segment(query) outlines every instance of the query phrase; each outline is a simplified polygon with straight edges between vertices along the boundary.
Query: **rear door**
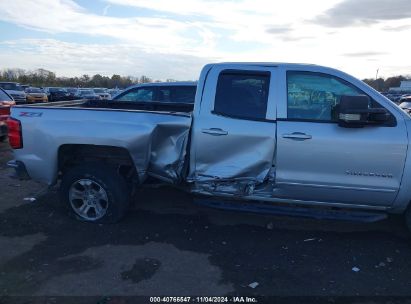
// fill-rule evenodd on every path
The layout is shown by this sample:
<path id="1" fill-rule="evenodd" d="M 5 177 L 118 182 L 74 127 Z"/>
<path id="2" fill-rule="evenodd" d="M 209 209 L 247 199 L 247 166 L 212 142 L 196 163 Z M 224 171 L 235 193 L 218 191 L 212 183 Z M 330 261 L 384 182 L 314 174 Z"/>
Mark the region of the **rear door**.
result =
<path id="1" fill-rule="evenodd" d="M 205 83 L 201 103 L 196 105 L 195 116 L 193 123 L 191 153 L 192 162 L 191 175 L 198 182 L 228 182 L 236 180 L 240 180 L 244 182 L 257 183 L 263 182 L 272 166 L 275 148 L 276 134 L 274 93 L 275 77 L 275 67 L 242 66 L 240 70 L 237 65 L 215 65 L 208 74 Z"/>
<path id="2" fill-rule="evenodd" d="M 354 204 L 387 206 L 392 203 L 398 192 L 402 176 L 407 146 L 407 135 L 405 125 L 401 115 L 387 105 L 387 109 L 390 113 L 390 120 L 384 123 L 366 126 L 361 128 L 346 128 L 338 126 L 336 108 L 342 95 L 367 95 L 364 91 L 341 77 L 325 73 L 320 73 L 314 70 L 283 70 L 282 77 L 285 81 L 277 122 L 278 142 L 276 180 L 278 187 L 275 195 L 294 199 Z M 369 107 L 384 107 L 373 100 Z"/>

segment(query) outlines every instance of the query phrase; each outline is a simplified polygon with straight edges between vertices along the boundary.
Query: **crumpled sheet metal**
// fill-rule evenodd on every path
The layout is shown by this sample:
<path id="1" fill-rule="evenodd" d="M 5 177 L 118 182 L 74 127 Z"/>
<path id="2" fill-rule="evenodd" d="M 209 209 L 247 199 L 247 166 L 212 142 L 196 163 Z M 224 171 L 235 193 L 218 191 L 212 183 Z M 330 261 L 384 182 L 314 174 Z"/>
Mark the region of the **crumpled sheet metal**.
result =
<path id="1" fill-rule="evenodd" d="M 275 154 L 275 131 L 271 134 L 262 134 L 259 136 L 252 136 L 242 135 L 226 137 L 223 142 L 216 147 L 206 142 L 206 137 L 202 137 L 200 143 L 199 138 L 195 138 L 198 146 L 208 147 L 208 153 L 202 153 L 200 159 L 198 152 L 195 167 L 195 172 L 191 172 L 189 179 L 195 181 L 197 185 L 218 182 L 225 184 L 230 181 L 242 184 L 259 184 L 264 182 L 267 178 L 273 164 L 273 158 Z"/>
<path id="2" fill-rule="evenodd" d="M 188 138 L 190 133 L 191 117 L 187 116 L 171 115 L 147 115 L 152 121 L 146 124 L 139 125 L 137 137 L 133 139 L 132 146 L 128 147 L 137 170 L 139 176 L 140 182 L 144 181 L 148 174 L 170 183 L 179 183 L 184 178 L 183 173 L 186 155 Z"/>
<path id="3" fill-rule="evenodd" d="M 216 144 L 213 137 L 201 136 L 193 139 L 204 152 L 200 158 L 196 152 L 194 180 L 188 177 L 188 181 L 194 181 L 198 187 L 210 189 L 212 183 L 221 183 L 220 187 L 230 189 L 230 184 L 236 188 L 242 189 L 252 184 L 257 185 L 263 183 L 267 178 L 272 167 L 275 150 L 275 132 L 262 131 L 259 136 L 240 133 L 236 136 L 225 137 L 223 143 Z M 188 116 L 166 115 L 145 115 L 144 119 L 150 120 L 137 128 L 140 134 L 138 139 L 133 140 L 134 145 L 130 150 L 138 171 L 144 181 L 145 174 L 156 177 L 166 182 L 177 184 L 185 179 L 184 167 L 188 161 L 186 154 L 192 118 Z M 146 151 L 146 155 L 142 155 L 141 151 Z"/>

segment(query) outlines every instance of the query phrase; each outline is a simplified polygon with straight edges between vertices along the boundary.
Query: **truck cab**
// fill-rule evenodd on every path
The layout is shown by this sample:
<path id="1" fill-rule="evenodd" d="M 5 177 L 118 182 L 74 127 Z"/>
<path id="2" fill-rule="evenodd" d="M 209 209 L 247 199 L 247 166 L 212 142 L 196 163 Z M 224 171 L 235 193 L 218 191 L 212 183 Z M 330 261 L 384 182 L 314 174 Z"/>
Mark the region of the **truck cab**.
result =
<path id="1" fill-rule="evenodd" d="M 196 100 L 191 140 L 191 162 L 189 179 L 194 182 L 196 191 L 216 195 L 244 197 L 248 199 L 282 202 L 296 202 L 313 205 L 348 206 L 381 209 L 390 208 L 399 197 L 407 155 L 409 118 L 390 101 L 362 82 L 342 72 L 332 69 L 313 65 L 252 63 L 248 64 L 228 64 L 211 65 L 204 68 Z M 341 114 L 342 103 L 350 105 L 352 113 Z M 357 115 L 361 121 L 344 121 Z M 366 114 L 366 118 L 361 118 L 361 113 Z"/>

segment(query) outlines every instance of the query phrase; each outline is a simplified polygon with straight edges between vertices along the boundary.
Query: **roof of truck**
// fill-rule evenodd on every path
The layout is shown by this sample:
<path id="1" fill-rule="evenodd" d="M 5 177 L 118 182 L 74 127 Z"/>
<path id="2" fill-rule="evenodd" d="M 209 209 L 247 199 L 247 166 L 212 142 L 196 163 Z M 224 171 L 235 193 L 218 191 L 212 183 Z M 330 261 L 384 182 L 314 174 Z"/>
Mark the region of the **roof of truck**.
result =
<path id="1" fill-rule="evenodd" d="M 334 68 L 326 66 L 314 64 L 302 63 L 297 63 L 277 62 L 223 62 L 219 63 L 212 63 L 205 66 L 237 66 L 241 69 L 241 66 L 245 66 L 266 67 L 281 67 L 289 69 L 299 69 L 303 70 L 306 68 L 310 68 L 310 70 L 316 70 L 320 72 L 325 71 L 337 73 L 341 75 L 344 74 L 345 76 L 354 77 L 341 70 Z"/>
<path id="2" fill-rule="evenodd" d="M 302 63 L 297 63 L 279 62 L 221 62 L 217 63 L 212 63 L 212 65 L 245 65 L 264 66 L 272 67 L 285 66 L 289 66 L 287 67 L 294 66 L 315 66 L 319 67 L 330 68 L 328 67 L 314 64 Z"/>

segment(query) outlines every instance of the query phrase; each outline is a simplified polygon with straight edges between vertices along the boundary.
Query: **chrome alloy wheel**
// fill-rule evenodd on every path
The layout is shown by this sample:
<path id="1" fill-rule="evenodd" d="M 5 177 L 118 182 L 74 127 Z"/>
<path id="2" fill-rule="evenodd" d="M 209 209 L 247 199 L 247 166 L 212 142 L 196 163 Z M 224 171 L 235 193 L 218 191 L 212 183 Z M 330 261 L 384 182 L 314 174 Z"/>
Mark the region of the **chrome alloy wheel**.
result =
<path id="1" fill-rule="evenodd" d="M 108 197 L 106 192 L 102 186 L 98 183 L 90 179 L 80 179 L 73 183 L 70 188 L 69 193 L 69 200 L 74 212 L 83 219 L 89 221 L 95 221 L 101 218 L 106 214 L 108 207 Z"/>

